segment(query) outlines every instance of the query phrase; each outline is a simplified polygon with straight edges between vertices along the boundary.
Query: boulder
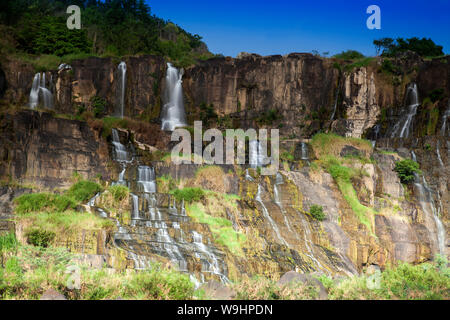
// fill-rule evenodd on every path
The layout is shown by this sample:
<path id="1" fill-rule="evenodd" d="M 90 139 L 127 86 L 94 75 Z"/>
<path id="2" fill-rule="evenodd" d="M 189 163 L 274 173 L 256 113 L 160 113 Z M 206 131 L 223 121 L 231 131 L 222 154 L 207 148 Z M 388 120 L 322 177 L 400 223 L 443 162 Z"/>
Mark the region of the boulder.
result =
<path id="1" fill-rule="evenodd" d="M 41 300 L 67 300 L 65 296 L 57 291 L 53 289 L 47 289 L 42 295 L 40 299 Z"/>
<path id="2" fill-rule="evenodd" d="M 203 284 L 203 285 L 199 288 L 204 290 L 207 297 L 208 297 L 214 300 L 232 300 L 236 295 L 235 291 L 219 282 L 212 280 Z"/>
<path id="3" fill-rule="evenodd" d="M 308 285 L 313 286 L 319 289 L 319 295 L 318 299 L 321 300 L 327 300 L 328 298 L 328 294 L 326 289 L 321 282 L 309 274 L 301 274 L 297 272 L 293 271 L 289 271 L 283 275 L 277 283 L 280 286 L 284 286 L 291 283 L 300 282 Z"/>

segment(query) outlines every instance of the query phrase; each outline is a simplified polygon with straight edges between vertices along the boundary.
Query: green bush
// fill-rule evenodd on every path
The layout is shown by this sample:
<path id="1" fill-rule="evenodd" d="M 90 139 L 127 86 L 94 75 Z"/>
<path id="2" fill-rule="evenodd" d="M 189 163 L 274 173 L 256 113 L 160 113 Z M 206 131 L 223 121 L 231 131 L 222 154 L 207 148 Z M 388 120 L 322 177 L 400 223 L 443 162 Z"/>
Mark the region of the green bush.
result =
<path id="1" fill-rule="evenodd" d="M 34 193 L 32 194 L 26 194 L 22 195 L 14 200 L 16 207 L 15 211 L 19 214 L 23 214 L 31 212 L 36 212 L 44 210 L 51 210 L 64 211 L 68 209 L 74 209 L 77 204 L 75 200 L 70 197 L 63 195 L 59 195 L 48 193 Z"/>
<path id="2" fill-rule="evenodd" d="M 195 201 L 199 201 L 204 197 L 205 193 L 203 189 L 196 187 L 190 188 L 192 187 L 187 187 L 187 188 L 172 190 L 169 193 L 174 196 L 177 201 L 179 201 L 183 200 L 189 203 Z"/>
<path id="3" fill-rule="evenodd" d="M 120 185 L 109 186 L 108 190 L 112 195 L 115 201 L 119 201 L 118 202 L 123 200 L 129 196 L 130 191 L 128 187 L 121 185 Z"/>
<path id="4" fill-rule="evenodd" d="M 357 51 L 353 50 L 346 50 L 348 51 L 344 51 L 339 54 L 334 55 L 333 57 L 340 59 L 349 60 L 357 59 L 361 59 L 365 57 L 363 54 Z"/>
<path id="5" fill-rule="evenodd" d="M 323 221 L 325 218 L 325 214 L 323 211 L 323 207 L 319 205 L 314 205 L 316 204 L 312 205 L 311 205 L 309 213 L 316 219 L 320 221 Z"/>
<path id="6" fill-rule="evenodd" d="M 79 202 L 83 202 L 87 201 L 93 197 L 97 193 L 103 191 L 103 188 L 97 183 L 90 181 L 84 180 L 78 182 L 71 186 L 71 188 L 64 194 L 67 196 L 72 198 L 76 201 Z"/>
<path id="7" fill-rule="evenodd" d="M 32 229 L 26 233 L 27 243 L 36 246 L 47 248 L 51 242 L 52 242 L 56 235 L 54 232 L 40 229 Z"/>
<path id="8" fill-rule="evenodd" d="M 415 174 L 420 174 L 421 172 L 419 169 L 419 164 L 416 162 L 410 159 L 403 159 L 405 160 L 396 161 L 394 170 L 396 171 L 402 183 L 407 184 L 415 180 Z"/>

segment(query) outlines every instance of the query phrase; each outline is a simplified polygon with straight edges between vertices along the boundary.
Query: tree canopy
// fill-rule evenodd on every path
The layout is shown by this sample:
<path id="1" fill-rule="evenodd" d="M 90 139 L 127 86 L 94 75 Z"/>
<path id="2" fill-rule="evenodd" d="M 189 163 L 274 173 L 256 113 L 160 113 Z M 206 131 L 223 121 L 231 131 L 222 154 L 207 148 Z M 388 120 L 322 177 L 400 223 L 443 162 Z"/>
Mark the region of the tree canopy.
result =
<path id="1" fill-rule="evenodd" d="M 415 52 L 421 56 L 440 56 L 444 55 L 443 48 L 442 46 L 435 44 L 433 40 L 425 38 L 420 39 L 416 37 L 413 37 L 408 39 L 398 38 L 397 39 L 387 38 L 378 39 L 373 41 L 378 55 L 381 53 L 384 56 L 390 57 L 407 51 L 411 51 Z"/>
<path id="2" fill-rule="evenodd" d="M 190 59 L 197 54 L 209 54 L 199 35 L 190 33 L 175 24 L 152 15 L 150 7 L 142 0 L 24 0 L 1 0 L 0 5 L 0 24 L 12 26 L 14 31 L 14 36 L 19 46 L 18 49 L 31 54 L 51 54 L 61 56 L 72 53 L 80 53 L 107 54 L 119 56 L 138 54 L 154 54 L 167 56 L 174 60 Z M 69 5 L 78 5 L 81 9 L 82 30 L 69 30 L 66 26 L 67 17 L 66 10 Z"/>

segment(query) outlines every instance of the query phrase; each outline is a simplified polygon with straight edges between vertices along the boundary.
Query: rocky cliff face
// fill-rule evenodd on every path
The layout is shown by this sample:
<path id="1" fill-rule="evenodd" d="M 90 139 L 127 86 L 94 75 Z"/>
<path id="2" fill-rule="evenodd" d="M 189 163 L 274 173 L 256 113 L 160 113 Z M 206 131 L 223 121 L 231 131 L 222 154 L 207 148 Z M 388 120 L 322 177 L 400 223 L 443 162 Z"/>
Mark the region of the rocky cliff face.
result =
<path id="1" fill-rule="evenodd" d="M 166 66 L 163 59 L 151 56 L 126 58 L 127 70 L 125 101 L 125 116 L 147 122 L 139 131 L 123 128 L 119 134 L 123 144 L 135 151 L 132 163 L 126 165 L 125 179 L 135 195 L 140 194 L 137 203 L 130 199 L 130 207 L 139 211 L 144 217 L 124 222 L 117 241 L 101 232 L 89 236 L 89 254 L 107 255 L 121 267 L 136 267 L 146 259 L 168 262 L 174 252 L 166 249 L 177 247 L 186 258 L 188 268 L 199 276 L 205 264 L 214 266 L 213 256 L 219 257 L 221 270 L 231 278 L 238 278 L 244 274 L 279 274 L 297 268 L 304 272 L 315 272 L 333 275 L 353 274 L 372 264 L 382 266 L 399 260 L 417 263 L 432 259 L 440 250 L 435 212 L 444 225 L 444 253 L 448 253 L 449 193 L 449 164 L 448 118 L 450 87 L 450 57 L 428 61 L 417 60 L 398 63 L 405 71 L 404 75 L 384 73 L 378 60 L 368 66 L 345 69 L 335 65 L 333 60 L 317 58 L 309 54 L 291 54 L 283 57 L 247 55 L 238 59 L 220 58 L 201 62 L 185 71 L 183 87 L 189 123 L 198 119 L 209 105 L 219 118 L 213 127 L 226 120 L 231 127 L 279 127 L 283 138 L 282 148 L 290 152 L 294 159 L 285 160 L 280 169 L 281 183 L 277 177 L 260 177 L 255 171 L 250 179 L 242 167 L 226 167 L 223 174 L 197 178 L 198 167 L 193 165 L 175 165 L 169 161 L 153 161 L 157 152 L 170 150 L 169 137 L 159 131 L 158 121 L 160 114 Z M 112 146 L 85 122 L 55 117 L 48 112 L 23 111 L 3 113 L 0 123 L 0 177 L 9 182 L 35 185 L 48 189 L 68 186 L 75 170 L 88 179 L 100 174 L 105 180 L 115 181 L 125 166 L 110 157 Z M 76 114 L 80 106 L 91 108 L 93 96 L 102 97 L 107 101 L 106 114 L 117 114 L 120 75 L 117 70 L 118 60 L 91 58 L 73 62 L 70 70 L 47 71 L 47 78 L 53 78 L 52 90 L 55 98 L 55 114 Z M 320 131 L 330 130 L 349 137 L 368 137 L 377 146 L 354 168 L 365 173 L 352 181 L 358 203 L 376 210 L 366 221 L 361 221 L 331 175 L 315 167 L 323 164 L 309 146 L 309 159 L 303 159 L 301 139 Z M 232 229 L 245 235 L 248 241 L 239 255 L 217 240 L 213 230 L 206 224 L 179 217 L 182 207 L 171 202 L 168 190 L 157 192 L 155 208 L 149 208 L 150 199 L 139 189 L 138 174 L 141 165 L 152 166 L 160 179 L 174 178 L 178 187 L 197 186 L 221 194 L 235 193 L 240 198 L 230 205 L 223 196 L 202 204 L 207 215 L 229 220 Z M 0 91 L 5 88 L 3 104 L 26 105 L 34 72 L 28 65 L 3 64 L 5 86 L 0 71 Z M 416 82 L 421 103 L 411 121 L 411 135 L 403 138 L 391 138 L 390 131 L 405 114 L 406 86 L 412 81 Z M 424 173 L 409 187 L 402 185 L 393 169 L 396 161 L 402 158 L 412 158 L 414 153 Z M 336 151 L 341 159 L 357 158 L 360 151 L 350 143 Z M 320 204 L 328 215 L 323 222 L 314 219 L 309 212 L 312 204 Z M 76 251 L 84 247 L 77 235 L 70 239 L 58 238 L 59 244 L 65 241 Z M 1 198 L 8 208 L 16 193 L 8 189 Z M 160 210 L 162 216 L 155 225 L 151 209 Z M 209 253 L 204 253 L 202 244 L 208 247 Z"/>
<path id="2" fill-rule="evenodd" d="M 86 178 L 95 178 L 98 174 L 106 178 L 111 177 L 107 168 L 108 157 L 108 146 L 105 141 L 101 140 L 98 132 L 93 131 L 85 122 L 55 118 L 51 114 L 32 111 L 22 111 L 15 114 L 7 114 L 2 116 L 1 125 L 0 155 L 1 162 L 0 175 L 3 180 L 24 184 L 29 184 L 50 189 L 69 186 L 71 178 L 76 173 L 80 174 Z"/>
<path id="3" fill-rule="evenodd" d="M 262 126 L 279 127 L 283 135 L 307 137 L 319 130 L 332 130 L 346 136 L 360 137 L 367 135 L 376 123 L 394 123 L 403 110 L 406 87 L 412 80 L 417 83 L 420 97 L 427 97 L 434 89 L 442 89 L 445 96 L 450 94 L 449 74 L 450 70 L 450 57 L 424 61 L 417 57 L 397 61 L 399 74 L 386 72 L 382 67 L 382 60 L 377 58 L 367 66 L 342 68 L 335 60 L 315 57 L 310 54 L 295 54 L 283 56 L 270 56 L 246 55 L 239 59 L 217 58 L 201 62 L 187 69 L 183 78 L 184 96 L 189 123 L 198 118 L 203 111 L 201 105 L 212 106 L 219 118 L 227 117 L 232 119 L 232 125 L 236 127 L 257 127 Z M 80 106 L 90 107 L 92 98 L 96 96 L 104 98 L 107 102 L 106 113 L 117 114 L 120 97 L 120 75 L 118 71 L 119 62 L 109 58 L 90 58 L 74 61 L 71 69 L 47 72 L 47 79 L 52 78 L 56 112 L 75 114 Z M 164 77 L 167 66 L 162 58 L 154 56 L 125 57 L 127 68 L 125 102 L 125 115 L 147 120 L 159 121 L 165 82 Z M 3 64 L 8 89 L 5 94 L 6 102 L 22 105 L 27 104 L 34 72 L 30 66 L 12 62 Z M 446 104 L 439 103 L 438 107 L 442 115 L 445 111 Z"/>

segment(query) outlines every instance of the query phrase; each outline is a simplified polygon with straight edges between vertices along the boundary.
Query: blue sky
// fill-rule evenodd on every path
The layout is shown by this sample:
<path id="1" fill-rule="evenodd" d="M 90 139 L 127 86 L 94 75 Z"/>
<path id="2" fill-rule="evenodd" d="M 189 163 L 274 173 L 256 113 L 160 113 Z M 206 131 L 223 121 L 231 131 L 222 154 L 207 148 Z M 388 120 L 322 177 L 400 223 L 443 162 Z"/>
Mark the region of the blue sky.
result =
<path id="1" fill-rule="evenodd" d="M 342 0 L 338 1 L 312 0 L 307 1 L 303 0 L 292 1 L 282 0 L 275 1 L 259 0 L 229 0 L 225 1 L 205 0 L 148 0 L 153 13 L 162 18 L 171 20 L 190 32 L 200 34 L 211 52 L 235 57 L 241 51 L 256 53 L 263 55 L 318 51 L 333 54 L 349 49 L 357 50 L 367 55 L 376 55 L 372 40 L 384 37 L 430 37 L 438 44 L 444 46 L 444 53 L 450 53 L 450 0 L 407 0 Z M 381 30 L 368 30 L 365 22 L 369 16 L 366 12 L 368 5 L 378 5 L 381 10 Z"/>

